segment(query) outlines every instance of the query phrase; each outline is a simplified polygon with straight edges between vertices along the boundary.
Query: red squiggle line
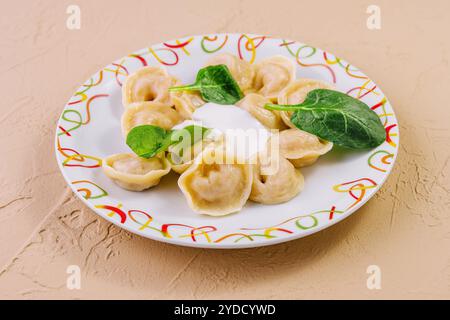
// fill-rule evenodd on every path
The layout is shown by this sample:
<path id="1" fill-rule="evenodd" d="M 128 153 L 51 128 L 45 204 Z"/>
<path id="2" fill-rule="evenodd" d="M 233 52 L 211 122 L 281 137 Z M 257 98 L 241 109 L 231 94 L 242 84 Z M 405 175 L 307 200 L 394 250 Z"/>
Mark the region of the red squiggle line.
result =
<path id="1" fill-rule="evenodd" d="M 293 232 L 287 229 L 281 228 L 276 228 L 273 230 L 276 230 L 291 234 L 293 233 Z"/>
<path id="2" fill-rule="evenodd" d="M 92 101 L 98 98 L 104 97 L 108 97 L 110 95 L 106 94 L 97 94 L 99 95 L 95 95 L 90 98 L 89 99 L 86 104 L 86 111 L 87 117 L 84 123 L 83 121 L 81 124 L 84 125 L 88 124 L 90 121 L 90 105 Z"/>
<path id="3" fill-rule="evenodd" d="M 292 231 L 287 229 L 281 228 L 270 228 L 266 229 L 265 234 L 267 235 L 271 235 L 269 234 L 273 231 L 280 231 L 286 233 L 292 234 L 294 232 Z"/>
<path id="4" fill-rule="evenodd" d="M 366 90 L 366 92 L 365 93 L 361 95 L 358 92 L 357 98 L 360 99 L 367 95 L 368 94 L 374 91 L 377 87 L 375 84 L 371 89 L 367 89 L 367 88 L 361 86 L 352 88 L 353 89 L 348 90 L 346 94 L 348 94 L 348 95 L 352 92 L 356 90 L 360 90 L 361 93 L 362 90 Z"/>
<path id="5" fill-rule="evenodd" d="M 330 73 L 332 77 L 333 83 L 336 83 L 336 75 L 333 70 L 332 68 L 327 65 L 323 64 L 307 64 L 300 61 L 299 53 L 301 49 L 300 47 L 297 52 L 295 57 L 297 62 L 300 66 L 307 67 L 322 67 L 327 69 Z"/>
<path id="6" fill-rule="evenodd" d="M 336 57 L 335 56 L 335 60 L 333 61 L 330 60 L 327 55 L 327 52 L 323 52 L 323 56 L 325 61 L 329 64 L 333 64 L 340 63 L 340 59 Z"/>
<path id="7" fill-rule="evenodd" d="M 382 106 L 386 103 L 386 99 L 384 97 L 380 102 L 371 107 L 372 110 L 374 110 L 381 106 Z"/>
<path id="8" fill-rule="evenodd" d="M 376 186 L 377 184 L 375 181 L 369 178 L 361 178 L 359 179 L 358 179 L 351 181 L 340 184 L 337 186 L 343 186 L 351 184 L 357 182 L 365 181 L 369 181 L 373 186 Z"/>
<path id="9" fill-rule="evenodd" d="M 359 201 L 361 197 L 362 199 L 365 192 L 365 185 L 363 184 L 355 184 L 350 188 L 348 192 L 349 192 L 350 196 L 354 198 L 354 199 Z M 354 188 L 355 189 L 359 191 L 362 191 L 362 194 L 360 196 L 356 196 L 354 192 Z"/>
<path id="10" fill-rule="evenodd" d="M 82 102 L 84 100 L 80 99 L 72 102 L 69 102 L 68 105 L 74 105 Z"/>
<path id="11" fill-rule="evenodd" d="M 358 97 L 360 99 L 367 95 L 368 94 L 374 91 L 377 87 L 375 84 L 371 89 L 368 90 L 363 94 Z"/>
<path id="12" fill-rule="evenodd" d="M 67 158 L 70 157 L 72 157 L 74 160 L 73 156 L 68 155 L 65 151 L 70 151 L 74 153 L 75 155 L 79 155 L 81 157 L 75 160 L 79 161 L 83 161 L 83 159 L 78 151 L 74 150 L 74 149 L 62 147 L 60 144 L 60 141 L 58 137 L 57 144 L 57 148 L 60 153 Z"/>
<path id="13" fill-rule="evenodd" d="M 213 226 L 207 226 L 195 227 L 183 224 L 165 224 L 161 226 L 161 231 L 164 236 L 170 238 L 172 237 L 170 233 L 169 232 L 169 227 L 174 226 L 184 227 L 190 229 L 190 236 L 193 241 L 196 242 L 196 236 L 200 235 L 204 235 L 209 243 L 210 239 L 208 235 L 209 232 L 212 232 L 217 230 L 217 228 Z M 204 231 L 204 229 L 209 229 L 209 231 Z M 198 231 L 201 233 L 196 233 L 196 231 Z"/>
<path id="14" fill-rule="evenodd" d="M 333 190 L 337 192 L 348 192 L 351 197 L 355 200 L 353 203 L 348 206 L 347 210 L 353 207 L 359 203 L 364 197 L 367 189 L 373 188 L 377 186 L 376 182 L 369 178 L 361 178 L 355 180 L 339 184 L 334 186 Z M 363 182 L 368 182 L 366 181 L 370 182 L 370 185 L 367 185 Z M 359 195 L 355 194 L 355 190 L 359 192 Z M 343 189 L 344 186 L 348 188 Z"/>
<path id="15" fill-rule="evenodd" d="M 397 124 L 393 124 L 389 126 L 388 126 L 385 128 L 386 132 L 386 143 L 387 141 L 390 145 L 395 147 L 396 145 L 396 144 L 391 138 L 391 134 L 390 132 L 393 128 L 397 126 Z"/>
<path id="16" fill-rule="evenodd" d="M 164 65 L 168 66 L 172 66 L 176 65 L 179 61 L 179 57 L 177 53 L 173 50 L 169 48 L 164 48 L 153 50 L 155 49 L 149 48 L 149 51 L 158 62 Z M 173 62 L 169 62 L 162 60 L 156 52 L 158 51 L 167 51 L 171 53 L 175 57 L 175 61 Z"/>
<path id="17" fill-rule="evenodd" d="M 244 38 L 248 40 L 247 41 L 244 46 L 246 50 L 251 52 L 252 56 L 249 62 L 252 63 L 254 62 L 256 55 L 256 50 L 263 42 L 266 38 L 265 36 L 259 37 L 251 38 L 246 35 L 242 34 L 238 40 L 237 51 L 238 49 L 238 55 L 241 60 L 244 59 L 241 48 L 241 43 Z M 259 40 L 259 42 L 255 43 L 254 39 L 255 40 Z"/>
<path id="18" fill-rule="evenodd" d="M 117 82 L 119 86 L 122 86 L 122 82 L 119 79 L 119 71 L 120 69 L 124 70 L 127 75 L 129 75 L 129 72 L 127 68 L 121 64 L 113 63 L 111 64 L 117 67 L 114 73 L 115 75 L 116 82 Z"/>
<path id="19" fill-rule="evenodd" d="M 332 206 L 329 214 L 329 220 L 332 220 L 335 212 L 336 207 L 334 206 Z"/>
<path id="20" fill-rule="evenodd" d="M 122 224 L 125 223 L 125 222 L 127 218 L 126 214 L 120 209 L 116 207 L 108 205 L 98 205 L 95 207 L 112 211 L 120 216 L 120 221 Z"/>
<path id="21" fill-rule="evenodd" d="M 101 159 L 95 157 L 82 154 L 75 150 L 70 148 L 66 148 L 61 146 L 59 138 L 58 137 L 57 144 L 57 150 L 66 158 L 63 162 L 63 166 L 70 167 L 94 168 L 96 168 L 100 167 L 102 163 Z M 71 164 L 67 163 L 72 160 L 80 162 L 84 162 L 86 159 L 90 159 L 95 161 L 98 163 L 91 165 Z M 66 151 L 69 151 L 73 153 L 73 155 L 69 155 Z"/>
<path id="22" fill-rule="evenodd" d="M 86 99 L 88 97 L 84 94 L 75 94 L 78 95 L 82 95 L 82 96 L 79 100 L 73 101 L 68 103 L 68 105 L 74 105 L 80 103 Z"/>
<path id="23" fill-rule="evenodd" d="M 65 129 L 61 126 L 59 125 L 58 127 L 62 132 L 68 136 L 71 136 L 71 134 Z"/>
<path id="24" fill-rule="evenodd" d="M 180 226 L 188 228 L 193 228 L 192 226 L 181 224 L 165 224 L 161 226 L 161 231 L 163 234 L 165 236 L 169 238 L 171 237 L 170 233 L 169 232 L 169 227 L 174 226 Z"/>
<path id="25" fill-rule="evenodd" d="M 166 47 L 174 49 L 176 49 L 184 47 L 190 43 L 193 39 L 192 37 L 191 39 L 189 39 L 184 42 L 177 44 L 174 45 L 174 44 L 163 43 Z"/>
<path id="26" fill-rule="evenodd" d="M 92 159 L 97 161 L 97 164 L 89 165 L 74 164 L 64 163 L 63 165 L 66 167 L 77 167 L 86 168 L 90 169 L 97 168 L 101 167 L 101 160 Z M 85 158 L 89 157 L 78 153 L 75 155 L 80 156 L 83 158 L 82 162 L 84 162 Z M 68 161 L 73 160 L 74 157 L 70 157 L 69 156 Z M 64 148 L 67 150 L 75 151 L 76 150 Z"/>
<path id="27" fill-rule="evenodd" d="M 153 217 L 148 214 L 147 212 L 141 210 L 133 209 L 131 210 L 129 210 L 128 213 L 131 219 L 135 222 L 137 222 L 137 220 L 133 217 L 132 213 L 136 213 L 134 212 L 140 213 L 146 216 L 150 222 L 153 220 Z"/>
<path id="28" fill-rule="evenodd" d="M 137 54 L 132 54 L 129 56 L 137 59 L 141 62 L 141 63 L 143 67 L 147 66 L 148 65 L 146 60 L 141 56 Z"/>
<path id="29" fill-rule="evenodd" d="M 213 226 L 201 226 L 203 227 L 193 228 L 192 229 L 190 233 L 191 237 L 191 238 L 195 243 L 196 241 L 196 235 L 199 235 L 199 234 L 194 233 L 197 231 L 200 231 L 200 236 L 201 235 L 205 235 L 207 238 L 208 242 L 210 241 L 209 236 L 208 238 L 207 233 L 217 231 L 217 228 Z M 210 229 L 207 231 L 203 231 L 203 229 Z"/>
<path id="30" fill-rule="evenodd" d="M 254 47 L 255 49 L 259 47 L 263 42 L 266 38 L 265 36 L 260 36 L 262 37 L 256 37 L 252 38 L 253 41 L 258 40 L 260 41 L 256 43 L 255 42 Z M 247 40 L 245 47 L 248 50 L 252 50 L 251 46 L 250 48 L 250 44 Z"/>

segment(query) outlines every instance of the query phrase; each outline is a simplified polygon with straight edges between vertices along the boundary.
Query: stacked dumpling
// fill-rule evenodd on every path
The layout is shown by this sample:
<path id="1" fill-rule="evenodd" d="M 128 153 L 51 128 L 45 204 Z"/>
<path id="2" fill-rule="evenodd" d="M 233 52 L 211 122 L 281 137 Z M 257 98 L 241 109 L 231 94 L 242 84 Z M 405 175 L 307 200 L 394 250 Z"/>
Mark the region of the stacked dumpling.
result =
<path id="1" fill-rule="evenodd" d="M 275 56 L 264 59 L 254 65 L 231 54 L 226 53 L 213 56 L 205 65 L 214 65 L 225 64 L 245 95 L 237 104 L 272 132 L 266 148 L 248 159 L 232 158 L 232 162 L 219 161 L 226 152 L 224 136 L 219 138 L 208 136 L 192 145 L 180 156 L 172 147 L 150 159 L 139 157 L 133 154 L 115 154 L 104 159 L 103 166 L 105 174 L 121 187 L 128 190 L 141 191 L 157 185 L 162 177 L 166 175 L 172 170 L 180 175 L 178 185 L 191 208 L 198 213 L 212 215 L 224 215 L 239 211 L 243 208 L 248 200 L 264 204 L 275 204 L 288 201 L 300 193 L 304 185 L 304 179 L 299 168 L 314 163 L 318 157 L 332 149 L 332 143 L 324 141 L 313 135 L 295 128 L 290 121 L 290 114 L 286 112 L 273 111 L 263 108 L 266 103 L 291 104 L 301 103 L 309 91 L 319 88 L 333 88 L 330 84 L 321 81 L 308 79 L 296 79 L 295 65 L 291 60 L 282 56 Z M 179 80 L 167 73 L 165 69 L 154 67 L 144 67 L 128 77 L 122 88 L 122 101 L 125 109 L 122 118 L 122 132 L 125 137 L 132 128 L 142 125 L 153 125 L 169 130 L 186 120 L 192 119 L 193 112 L 205 103 L 198 92 L 188 91 L 169 92 L 169 88 L 180 84 Z"/>
<path id="2" fill-rule="evenodd" d="M 183 120 L 183 116 L 175 107 L 168 89 L 173 86 L 179 83 L 178 79 L 168 74 L 166 70 L 161 68 L 148 66 L 139 70 L 127 78 L 122 88 L 122 101 L 125 109 L 121 120 L 122 132 L 125 138 L 130 130 L 137 126 L 150 124 L 169 130 L 174 126 Z M 171 165 L 165 153 L 161 153 L 150 159 L 139 157 L 133 154 L 124 153 L 126 154 L 115 154 L 105 158 L 102 165 L 104 173 L 118 185 L 123 188 L 132 191 L 141 191 L 157 185 L 162 177 L 168 174 L 171 169 Z"/>

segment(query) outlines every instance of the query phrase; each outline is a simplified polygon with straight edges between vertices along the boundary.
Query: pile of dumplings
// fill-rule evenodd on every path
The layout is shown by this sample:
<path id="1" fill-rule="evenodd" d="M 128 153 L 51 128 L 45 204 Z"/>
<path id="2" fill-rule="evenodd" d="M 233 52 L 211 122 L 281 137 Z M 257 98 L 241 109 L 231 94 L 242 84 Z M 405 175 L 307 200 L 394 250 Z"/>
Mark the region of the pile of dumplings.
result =
<path id="1" fill-rule="evenodd" d="M 333 86 L 325 82 L 309 79 L 296 79 L 295 66 L 292 61 L 282 56 L 269 57 L 253 65 L 231 54 L 226 53 L 214 56 L 206 65 L 225 64 L 245 95 L 236 105 L 248 112 L 269 130 L 274 129 L 279 131 L 276 135 L 280 152 L 267 154 L 265 158 L 247 163 L 215 163 L 209 159 L 214 150 L 219 150 L 218 142 L 206 136 L 204 140 L 196 143 L 175 162 L 170 147 L 168 152 L 163 152 L 150 159 L 142 158 L 130 153 L 111 155 L 103 160 L 103 172 L 118 185 L 126 190 L 141 191 L 157 185 L 162 177 L 173 171 L 179 174 L 178 184 L 190 207 L 197 213 L 219 216 L 240 211 L 248 200 L 264 204 L 275 204 L 288 201 L 300 193 L 304 185 L 304 180 L 299 168 L 313 164 L 319 156 L 331 150 L 333 144 L 298 129 L 290 121 L 291 113 L 286 111 L 273 111 L 263 108 L 266 103 L 293 104 L 302 103 L 308 92 L 318 88 L 333 89 Z M 158 126 L 168 130 L 185 120 L 192 119 L 193 111 L 205 103 L 198 92 L 169 92 L 169 87 L 181 85 L 179 80 L 167 73 L 165 69 L 149 66 L 141 69 L 127 78 L 122 88 L 122 97 L 124 108 L 121 125 L 124 138 L 133 127 L 146 124 Z M 269 175 L 264 174 L 264 166 L 273 161 L 277 163 L 277 172 Z"/>

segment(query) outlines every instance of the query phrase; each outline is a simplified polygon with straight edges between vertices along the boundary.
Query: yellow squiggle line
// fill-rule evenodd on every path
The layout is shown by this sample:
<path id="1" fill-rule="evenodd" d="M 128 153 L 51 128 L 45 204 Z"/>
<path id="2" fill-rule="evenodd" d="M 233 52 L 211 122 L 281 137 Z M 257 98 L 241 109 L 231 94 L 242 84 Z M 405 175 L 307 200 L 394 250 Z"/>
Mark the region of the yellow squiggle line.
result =
<path id="1" fill-rule="evenodd" d="M 250 51 L 252 55 L 250 60 L 249 63 L 251 64 L 255 61 L 256 57 L 256 47 L 253 39 L 244 34 L 243 37 L 247 39 L 248 42 L 251 46 L 251 48 L 248 48 L 246 44 L 245 47 L 245 48 Z"/>

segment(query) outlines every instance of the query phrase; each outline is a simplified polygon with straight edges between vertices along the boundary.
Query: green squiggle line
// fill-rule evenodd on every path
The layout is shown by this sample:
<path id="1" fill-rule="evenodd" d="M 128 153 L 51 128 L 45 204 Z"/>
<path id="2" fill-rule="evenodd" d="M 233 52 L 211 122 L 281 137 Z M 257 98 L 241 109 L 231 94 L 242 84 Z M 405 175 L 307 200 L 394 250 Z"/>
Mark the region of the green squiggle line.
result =
<path id="1" fill-rule="evenodd" d="M 296 225 L 299 229 L 306 230 L 316 227 L 318 224 L 318 219 L 313 215 L 308 215 L 310 216 L 306 216 L 299 219 L 295 222 Z M 312 226 L 307 227 L 301 224 L 300 222 L 304 217 L 309 217 L 313 219 L 314 223 Z"/>
<path id="2" fill-rule="evenodd" d="M 300 51 L 305 48 L 309 48 L 312 49 L 311 53 L 301 58 L 307 58 L 312 56 L 316 53 L 317 49 L 311 46 L 305 45 L 301 46 L 298 48 L 296 53 L 291 49 L 287 41 L 285 40 L 283 40 L 283 45 L 293 57 L 299 57 Z"/>
<path id="3" fill-rule="evenodd" d="M 223 42 L 218 48 L 211 50 L 207 49 L 204 44 L 205 40 L 207 40 L 207 38 L 205 37 L 202 38 L 201 43 L 201 47 L 204 52 L 209 53 L 214 53 L 218 51 L 223 48 L 226 43 L 228 39 L 228 36 L 226 36 L 225 40 Z M 212 42 L 209 40 L 208 40 L 208 41 Z"/>
<path id="4" fill-rule="evenodd" d="M 61 117 L 62 120 L 75 124 L 76 125 L 69 129 L 66 129 L 67 132 L 70 132 L 79 128 L 80 127 L 81 127 L 82 122 L 82 118 L 81 113 L 76 110 L 70 109 L 64 111 Z M 79 119 L 78 121 L 66 117 L 66 113 L 67 115 L 69 113 L 76 113 L 74 114 L 78 115 Z M 57 134 L 59 136 L 66 134 L 64 132 L 61 132 Z"/>

